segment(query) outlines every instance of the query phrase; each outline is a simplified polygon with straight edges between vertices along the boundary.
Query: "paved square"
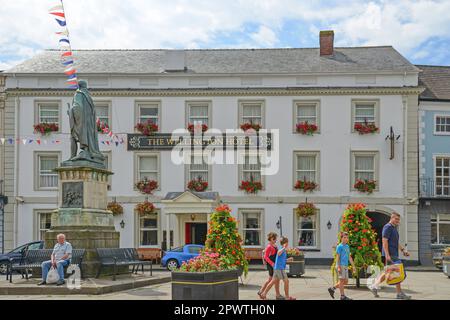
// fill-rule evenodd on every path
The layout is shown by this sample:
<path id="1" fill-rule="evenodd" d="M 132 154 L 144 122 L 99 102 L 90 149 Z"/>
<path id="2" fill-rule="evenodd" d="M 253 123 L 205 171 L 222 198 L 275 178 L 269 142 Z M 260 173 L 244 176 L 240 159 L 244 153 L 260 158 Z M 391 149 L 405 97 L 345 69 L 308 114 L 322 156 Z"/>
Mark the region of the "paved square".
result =
<path id="1" fill-rule="evenodd" d="M 39 295 L 16 295 L 0 296 L 0 299 L 15 299 L 34 300 L 51 299 L 56 300 L 60 299 L 71 300 L 99 299 L 106 300 L 166 300 L 171 299 L 171 282 L 160 284 L 108 294 L 100 295 L 72 295 L 68 296 L 60 295 L 49 296 Z M 445 276 L 442 272 L 430 271 L 409 271 L 407 278 L 404 284 L 404 291 L 415 299 L 428 299 L 445 300 L 450 299 L 450 279 Z M 290 278 L 291 295 L 295 297 L 299 300 L 327 300 L 331 299 L 327 291 L 331 283 L 330 269 L 327 267 L 315 267 L 307 266 L 306 274 L 300 278 Z M 240 285 L 240 299 L 245 300 L 254 300 L 258 299 L 257 292 L 260 287 L 267 277 L 267 272 L 261 271 L 250 271 L 247 278 L 244 281 L 244 285 Z M 358 290 L 354 285 L 350 285 L 346 290 L 348 296 L 356 300 L 375 300 L 373 296 L 363 284 Z M 380 299 L 395 299 L 395 287 L 384 286 L 380 292 Z M 268 296 L 270 299 L 274 299 L 274 291 L 272 289 Z"/>

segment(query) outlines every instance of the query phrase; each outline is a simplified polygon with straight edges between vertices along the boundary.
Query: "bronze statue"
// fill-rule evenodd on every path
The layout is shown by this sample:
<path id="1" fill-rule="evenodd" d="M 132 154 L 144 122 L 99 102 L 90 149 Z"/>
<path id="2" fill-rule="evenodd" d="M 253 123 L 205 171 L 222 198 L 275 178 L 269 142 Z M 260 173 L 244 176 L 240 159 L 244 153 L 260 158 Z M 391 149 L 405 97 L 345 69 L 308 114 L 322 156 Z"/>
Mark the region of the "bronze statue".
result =
<path id="1" fill-rule="evenodd" d="M 105 168 L 104 162 L 104 158 L 99 149 L 95 107 L 93 100 L 87 88 L 87 82 L 81 79 L 78 83 L 79 88 L 76 92 L 74 96 L 71 108 L 69 107 L 68 113 L 70 122 L 71 142 L 71 155 L 70 159 L 62 163 L 63 166 L 87 166 L 92 165 L 96 167 Z M 82 150 L 78 153 L 78 149 Z"/>

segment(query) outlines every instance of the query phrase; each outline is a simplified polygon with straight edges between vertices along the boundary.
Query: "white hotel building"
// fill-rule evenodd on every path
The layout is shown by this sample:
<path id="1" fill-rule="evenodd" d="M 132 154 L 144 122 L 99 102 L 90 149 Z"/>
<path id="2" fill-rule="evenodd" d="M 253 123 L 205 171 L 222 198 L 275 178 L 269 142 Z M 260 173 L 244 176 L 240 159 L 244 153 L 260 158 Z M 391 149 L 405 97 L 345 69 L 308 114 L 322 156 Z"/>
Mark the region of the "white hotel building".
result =
<path id="1" fill-rule="evenodd" d="M 324 36 L 321 48 L 282 49 L 154 50 L 81 50 L 73 52 L 79 79 L 86 79 L 97 108 L 97 115 L 109 124 L 113 132 L 125 137 L 127 133 L 135 133 L 134 124 L 143 119 L 151 118 L 158 122 L 160 132 L 169 133 L 178 128 L 185 128 L 188 122 L 201 121 L 216 129 L 238 128 L 244 120 L 253 120 L 268 129 L 279 129 L 280 166 L 277 174 L 262 177 L 263 189 L 254 196 L 238 189 L 240 181 L 251 172 L 258 177 L 258 166 L 236 165 L 176 165 L 172 163 L 169 150 L 149 150 L 127 151 L 127 144 L 99 144 L 114 174 L 110 180 L 109 198 L 123 204 L 125 214 L 115 217 L 116 228 L 121 234 L 120 243 L 122 247 L 136 247 L 157 251 L 167 240 L 167 246 L 173 247 L 200 240 L 206 231 L 208 215 L 219 201 L 228 203 L 240 221 L 239 227 L 249 252 L 258 257 L 269 231 L 280 233 L 278 221 L 281 217 L 282 233 L 306 251 L 306 257 L 314 262 L 331 259 L 341 216 L 348 203 L 363 202 L 367 204 L 376 228 L 380 227 L 391 212 L 396 211 L 402 215 L 401 244 L 408 244 L 412 263 L 418 262 L 417 154 L 418 74 L 419 70 L 390 46 L 333 48 L 333 40 Z M 39 239 L 50 226 L 51 211 L 57 207 L 57 175 L 51 170 L 70 155 L 69 121 L 66 111 L 75 91 L 67 90 L 58 51 L 46 51 L 6 72 L 5 122 L 10 121 L 4 136 L 22 139 L 42 139 L 41 143 L 5 145 L 6 162 L 15 165 L 4 170 L 10 201 L 5 212 L 13 228 L 10 241 L 13 246 Z M 134 206 L 146 198 L 134 188 L 135 181 L 145 176 L 158 180 L 160 186 L 149 199 L 158 209 L 156 215 L 145 217 L 136 215 Z M 352 187 L 357 177 L 368 177 L 379 181 L 376 190 L 370 195 L 358 192 Z M 47 137 L 41 137 L 33 133 L 33 125 L 44 121 L 60 123 L 60 131 Z M 201 174 L 209 180 L 208 192 L 195 194 L 186 191 L 187 182 Z M 353 130 L 354 122 L 366 118 L 381 128 L 378 134 L 361 135 Z M 306 199 L 315 204 L 320 211 L 311 218 L 298 218 L 293 210 Z M 319 125 L 319 132 L 309 137 L 295 132 L 296 122 L 306 119 Z M 305 176 L 315 180 L 320 188 L 311 193 L 294 190 L 294 183 Z M 391 141 L 385 139 L 392 128 L 399 137 L 393 144 L 394 154 L 392 159 Z M 99 141 L 108 141 L 108 137 L 99 134 Z"/>

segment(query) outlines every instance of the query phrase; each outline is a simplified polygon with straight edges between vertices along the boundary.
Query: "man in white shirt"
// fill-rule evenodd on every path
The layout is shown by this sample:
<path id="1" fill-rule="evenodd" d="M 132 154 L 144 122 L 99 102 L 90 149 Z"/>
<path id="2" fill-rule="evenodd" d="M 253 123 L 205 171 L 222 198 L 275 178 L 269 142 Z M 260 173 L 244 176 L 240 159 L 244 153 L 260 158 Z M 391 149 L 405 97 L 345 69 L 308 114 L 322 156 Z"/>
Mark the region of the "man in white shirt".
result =
<path id="1" fill-rule="evenodd" d="M 47 275 L 51 267 L 53 267 L 57 269 L 59 275 L 59 279 L 56 284 L 59 286 L 65 284 L 64 275 L 64 268 L 70 264 L 70 260 L 72 256 L 72 245 L 65 240 L 65 235 L 60 233 L 57 237 L 57 243 L 54 247 L 51 257 L 51 260 L 42 263 L 42 281 L 37 285 L 42 285 L 46 284 Z"/>

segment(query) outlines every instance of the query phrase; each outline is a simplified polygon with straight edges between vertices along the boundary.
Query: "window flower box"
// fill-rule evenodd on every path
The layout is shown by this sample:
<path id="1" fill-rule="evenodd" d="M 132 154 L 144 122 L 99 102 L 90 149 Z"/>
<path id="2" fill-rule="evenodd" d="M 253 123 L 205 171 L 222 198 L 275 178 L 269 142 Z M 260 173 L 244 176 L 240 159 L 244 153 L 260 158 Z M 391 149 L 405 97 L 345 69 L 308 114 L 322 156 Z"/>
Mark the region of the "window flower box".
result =
<path id="1" fill-rule="evenodd" d="M 43 122 L 45 123 L 39 123 L 35 125 L 34 126 L 34 132 L 43 135 L 48 135 L 52 133 L 52 132 L 56 132 L 59 130 L 59 126 L 58 123 L 49 123 Z"/>
<path id="2" fill-rule="evenodd" d="M 146 194 L 152 194 L 152 192 L 158 188 L 158 182 L 154 180 L 143 179 L 143 180 L 138 181 L 135 185 L 136 189 L 138 189 L 141 193 Z"/>
<path id="3" fill-rule="evenodd" d="M 152 202 L 145 201 L 141 203 L 139 203 L 135 206 L 135 210 L 141 215 L 151 214 L 155 213 L 155 207 Z"/>
<path id="4" fill-rule="evenodd" d="M 299 190 L 303 190 L 304 192 L 309 191 L 314 191 L 317 187 L 318 186 L 315 182 L 311 181 L 303 180 L 297 180 L 295 184 L 294 189 Z"/>
<path id="5" fill-rule="evenodd" d="M 370 180 L 364 179 L 366 180 L 357 179 L 354 185 L 354 188 L 359 192 L 371 194 L 375 190 L 377 186 L 377 182 L 374 180 Z"/>
<path id="6" fill-rule="evenodd" d="M 193 134 L 196 128 L 196 125 L 195 125 L 191 123 L 189 123 L 187 127 L 187 130 L 192 134 Z M 202 132 L 206 132 L 208 130 L 208 126 L 205 124 L 201 124 L 201 130 Z"/>
<path id="7" fill-rule="evenodd" d="M 305 202 L 303 203 L 299 203 L 298 207 L 295 210 L 296 214 L 299 216 L 304 217 L 308 217 L 313 215 L 316 214 L 317 209 L 315 205 L 312 203 Z"/>
<path id="8" fill-rule="evenodd" d="M 109 132 L 109 127 L 106 123 L 99 121 L 97 121 L 97 131 L 102 134 L 105 133 L 105 134 Z"/>
<path id="9" fill-rule="evenodd" d="M 253 181 L 253 179 L 249 180 L 244 180 L 240 182 L 239 188 L 240 190 L 244 190 L 247 193 L 255 194 L 263 188 L 262 183 L 258 181 Z"/>
<path id="10" fill-rule="evenodd" d="M 373 123 L 370 123 L 365 120 L 364 123 L 355 123 L 354 126 L 354 130 L 358 132 L 360 135 L 371 134 L 378 132 L 379 132 L 379 128 Z"/>
<path id="11" fill-rule="evenodd" d="M 135 129 L 144 135 L 148 136 L 153 134 L 159 130 L 159 129 L 158 125 L 154 123 L 151 119 L 149 119 L 145 122 L 142 122 L 138 123 L 135 125 Z"/>
<path id="12" fill-rule="evenodd" d="M 259 124 L 255 124 L 248 122 L 241 124 L 240 127 L 243 131 L 247 131 L 251 129 L 252 129 L 257 132 L 261 129 L 262 129 L 262 126 Z"/>
<path id="13" fill-rule="evenodd" d="M 196 178 L 198 179 L 194 179 L 188 182 L 187 188 L 190 190 L 198 192 L 202 192 L 206 190 L 208 186 L 208 182 L 203 180 L 201 177 Z"/>
<path id="14" fill-rule="evenodd" d="M 318 131 L 318 126 L 314 124 L 309 124 L 306 120 L 305 122 L 301 122 L 296 125 L 296 132 L 305 135 L 309 135 L 311 136 Z"/>

